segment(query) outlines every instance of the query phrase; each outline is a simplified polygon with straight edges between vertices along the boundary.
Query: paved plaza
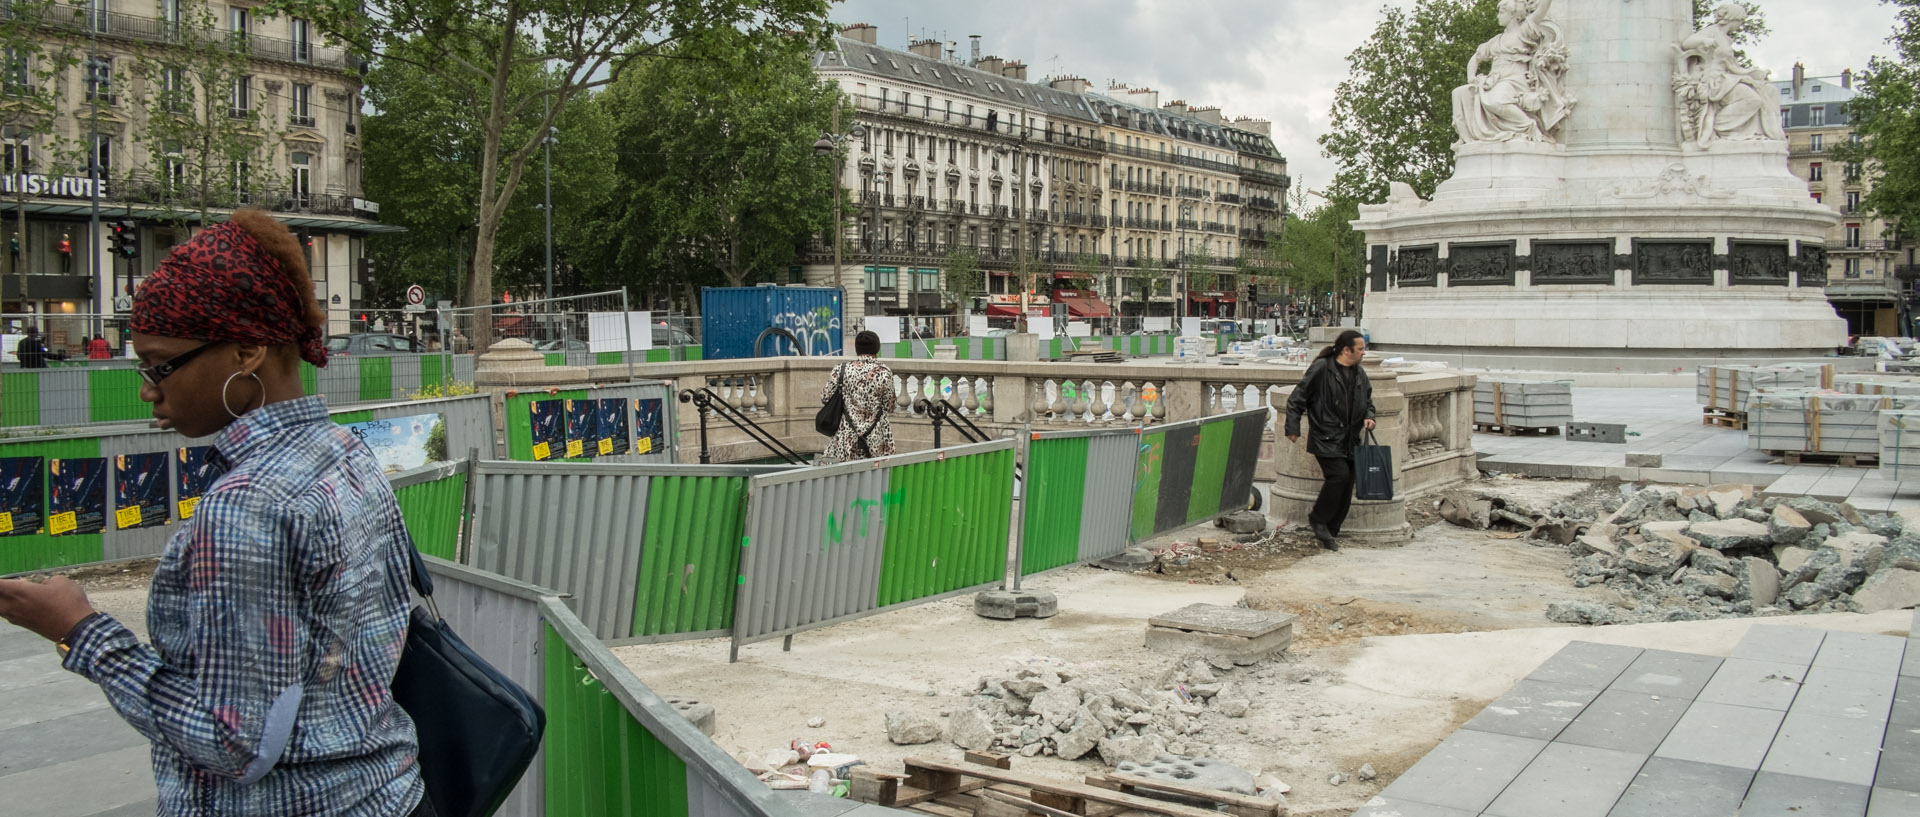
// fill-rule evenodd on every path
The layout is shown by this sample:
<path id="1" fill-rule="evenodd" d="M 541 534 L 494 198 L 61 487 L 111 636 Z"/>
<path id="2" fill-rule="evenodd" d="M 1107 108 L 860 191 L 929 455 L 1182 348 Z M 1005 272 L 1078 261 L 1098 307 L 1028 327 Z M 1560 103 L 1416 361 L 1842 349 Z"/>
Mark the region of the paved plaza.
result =
<path id="1" fill-rule="evenodd" d="M 0 792 L 4 792 L 6 813 L 44 817 L 152 817 L 158 808 L 147 740 L 124 723 L 95 685 L 63 669 L 51 644 L 34 634 L 0 621 Z"/>
<path id="2" fill-rule="evenodd" d="M 1727 658 L 1573 641 L 1458 730 L 1385 789 L 1354 817 L 1646 817 L 1736 815 L 1743 817 L 1896 817 L 1920 815 L 1920 663 L 1912 638 L 1763 625 L 1753 627 Z"/>
<path id="3" fill-rule="evenodd" d="M 1509 436 L 1477 432 L 1473 442 L 1482 469 L 1554 478 L 1639 480 L 1689 484 L 1747 483 L 1777 495 L 1809 495 L 1828 501 L 1845 501 L 1864 511 L 1894 511 L 1920 508 L 1920 483 L 1899 484 L 1881 477 L 1880 469 L 1819 464 L 1787 465 L 1776 457 L 1747 448 L 1747 432 L 1703 425 L 1693 389 L 1572 388 L 1573 416 L 1577 422 L 1625 424 L 1629 434 L 1625 445 L 1570 440 L 1562 436 Z M 1661 468 L 1627 467 L 1626 453 L 1662 454 Z"/>

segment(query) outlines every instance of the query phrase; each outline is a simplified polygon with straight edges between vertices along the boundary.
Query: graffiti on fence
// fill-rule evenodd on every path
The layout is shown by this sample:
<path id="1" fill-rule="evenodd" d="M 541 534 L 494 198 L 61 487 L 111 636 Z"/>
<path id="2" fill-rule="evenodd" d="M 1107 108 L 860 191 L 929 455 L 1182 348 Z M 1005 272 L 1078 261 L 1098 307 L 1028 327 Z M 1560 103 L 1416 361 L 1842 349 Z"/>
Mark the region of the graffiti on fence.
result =
<path id="1" fill-rule="evenodd" d="M 865 537 L 869 535 L 869 525 L 878 509 L 878 522 L 884 526 L 891 511 L 900 507 L 904 497 L 904 490 L 896 490 L 883 494 L 879 499 L 863 498 L 851 500 L 844 511 L 829 511 L 822 540 L 822 550 L 829 550 L 833 545 L 842 544 L 850 526 L 857 524 L 857 530 L 853 530 L 854 536 Z"/>

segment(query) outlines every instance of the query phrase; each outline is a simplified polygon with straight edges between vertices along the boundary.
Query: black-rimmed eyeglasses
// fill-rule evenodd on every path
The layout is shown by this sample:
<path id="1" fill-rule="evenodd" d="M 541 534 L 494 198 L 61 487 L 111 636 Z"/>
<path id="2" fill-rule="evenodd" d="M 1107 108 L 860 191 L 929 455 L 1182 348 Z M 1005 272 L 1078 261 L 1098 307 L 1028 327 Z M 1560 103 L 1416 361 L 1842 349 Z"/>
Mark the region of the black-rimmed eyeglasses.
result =
<path id="1" fill-rule="evenodd" d="M 158 387 L 161 381 L 189 363 L 206 350 L 215 346 L 221 345 L 221 342 L 209 342 L 155 365 L 135 365 L 135 370 L 148 384 Z"/>

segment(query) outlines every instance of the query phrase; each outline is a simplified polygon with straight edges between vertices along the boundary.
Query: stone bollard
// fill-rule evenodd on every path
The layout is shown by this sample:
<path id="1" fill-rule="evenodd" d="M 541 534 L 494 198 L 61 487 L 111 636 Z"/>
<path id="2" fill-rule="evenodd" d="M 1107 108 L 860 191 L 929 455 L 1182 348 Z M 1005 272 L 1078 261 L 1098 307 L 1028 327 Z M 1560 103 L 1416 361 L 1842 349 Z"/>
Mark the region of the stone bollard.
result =
<path id="1" fill-rule="evenodd" d="M 1383 544 L 1405 544 L 1412 536 L 1407 517 L 1402 470 L 1408 458 L 1404 423 L 1407 400 L 1398 387 L 1398 372 L 1381 368 L 1376 359 L 1368 358 L 1362 364 L 1372 386 L 1377 425 L 1373 435 L 1379 443 L 1393 448 L 1395 499 L 1379 501 L 1354 500 L 1339 539 L 1344 543 Z M 1275 520 L 1305 525 L 1323 481 L 1317 459 L 1307 452 L 1305 441 L 1310 425 L 1303 417 L 1301 442 L 1288 442 L 1284 435 L 1285 401 L 1291 393 L 1292 386 L 1276 397 L 1276 415 L 1274 465 L 1277 478 L 1270 491 L 1272 502 L 1266 513 Z"/>

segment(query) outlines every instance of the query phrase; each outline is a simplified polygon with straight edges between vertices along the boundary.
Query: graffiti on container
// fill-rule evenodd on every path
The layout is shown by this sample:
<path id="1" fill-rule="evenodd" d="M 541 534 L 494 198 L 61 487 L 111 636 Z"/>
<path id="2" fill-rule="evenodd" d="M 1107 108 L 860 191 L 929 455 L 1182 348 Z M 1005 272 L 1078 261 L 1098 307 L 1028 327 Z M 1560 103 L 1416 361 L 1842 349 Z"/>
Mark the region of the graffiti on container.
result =
<path id="1" fill-rule="evenodd" d="M 903 501 L 904 490 L 897 490 L 883 494 L 879 499 L 863 498 L 851 500 L 844 511 L 829 511 L 822 540 L 823 551 L 830 550 L 831 546 L 842 543 L 849 527 L 857 525 L 854 535 L 864 537 L 869 536 L 869 524 L 877 507 L 880 523 L 884 525 L 890 511 L 899 507 Z"/>
<path id="2" fill-rule="evenodd" d="M 799 341 L 806 355 L 815 356 L 837 354 L 840 350 L 839 339 L 842 327 L 841 317 L 830 306 L 820 306 L 804 312 L 782 312 L 772 317 L 773 326 L 786 329 Z"/>

